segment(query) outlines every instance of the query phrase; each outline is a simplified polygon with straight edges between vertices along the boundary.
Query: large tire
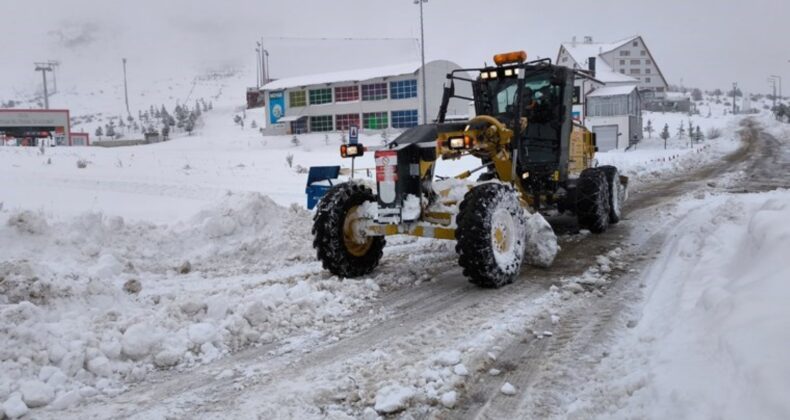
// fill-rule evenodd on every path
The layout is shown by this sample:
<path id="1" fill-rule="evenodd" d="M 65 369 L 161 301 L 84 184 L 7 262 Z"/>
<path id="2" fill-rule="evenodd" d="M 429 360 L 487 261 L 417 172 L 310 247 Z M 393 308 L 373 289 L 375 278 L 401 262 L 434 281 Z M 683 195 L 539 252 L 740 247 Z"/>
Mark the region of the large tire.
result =
<path id="1" fill-rule="evenodd" d="M 594 233 L 602 233 L 609 227 L 610 211 L 609 189 L 604 172 L 596 168 L 588 168 L 583 171 L 578 180 L 576 190 L 576 211 L 579 225 L 583 228 L 589 230 Z"/>
<path id="2" fill-rule="evenodd" d="M 621 182 L 618 169 L 613 166 L 605 165 L 607 166 L 599 166 L 598 169 L 604 173 L 609 189 L 609 200 L 610 204 L 609 221 L 610 224 L 615 224 L 620 221 L 622 212 L 622 206 L 624 199 L 625 190 Z"/>
<path id="3" fill-rule="evenodd" d="M 476 186 L 466 194 L 459 207 L 459 212 L 456 219 L 456 249 L 464 275 L 473 283 L 479 286 L 489 288 L 498 288 L 512 282 L 520 274 L 526 241 L 526 214 L 520 204 L 517 193 L 511 186 L 497 183 L 487 183 Z"/>
<path id="4" fill-rule="evenodd" d="M 383 250 L 386 240 L 381 236 L 371 236 L 364 238 L 353 237 L 351 226 L 354 219 L 348 219 L 358 214 L 354 211 L 362 204 L 377 200 L 369 188 L 357 183 L 343 183 L 335 186 L 329 190 L 319 203 L 314 218 L 314 223 L 312 231 L 314 235 L 313 247 L 317 250 L 317 257 L 325 269 L 338 276 L 348 278 L 358 277 L 369 273 L 377 267 L 383 254 Z"/>

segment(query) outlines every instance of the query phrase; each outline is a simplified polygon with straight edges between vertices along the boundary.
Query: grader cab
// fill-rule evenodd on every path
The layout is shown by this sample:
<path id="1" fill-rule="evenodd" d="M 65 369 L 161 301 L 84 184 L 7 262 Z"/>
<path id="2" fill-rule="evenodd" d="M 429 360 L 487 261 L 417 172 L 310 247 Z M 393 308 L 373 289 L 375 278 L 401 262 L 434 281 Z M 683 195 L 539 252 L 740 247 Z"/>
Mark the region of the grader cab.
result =
<path id="1" fill-rule="evenodd" d="M 464 275 L 481 287 L 500 287 L 513 281 L 520 273 L 526 242 L 526 220 L 532 212 L 574 212 L 581 227 L 598 234 L 618 220 L 628 181 L 613 167 L 594 167 L 595 136 L 582 126 L 574 124 L 571 115 L 574 80 L 581 75 L 572 69 L 553 65 L 547 60 L 527 62 L 525 52 L 495 55 L 493 67 L 457 70 L 449 74 L 436 123 L 420 125 L 406 131 L 385 147 L 344 146 L 341 150 L 342 157 L 353 157 L 372 150 L 376 164 L 376 191 L 363 183 L 354 181 L 332 187 L 319 204 L 314 219 L 314 247 L 325 268 L 341 277 L 357 277 L 371 272 L 379 264 L 386 236 L 402 234 L 458 241 L 456 247 Z M 455 159 L 470 155 L 480 159 L 480 165 L 449 179 L 439 179 L 434 172 L 440 160 Z M 477 116 L 464 123 L 445 123 L 447 106 L 452 97 L 473 101 Z M 455 83 L 471 83 L 472 98 L 455 94 Z"/>

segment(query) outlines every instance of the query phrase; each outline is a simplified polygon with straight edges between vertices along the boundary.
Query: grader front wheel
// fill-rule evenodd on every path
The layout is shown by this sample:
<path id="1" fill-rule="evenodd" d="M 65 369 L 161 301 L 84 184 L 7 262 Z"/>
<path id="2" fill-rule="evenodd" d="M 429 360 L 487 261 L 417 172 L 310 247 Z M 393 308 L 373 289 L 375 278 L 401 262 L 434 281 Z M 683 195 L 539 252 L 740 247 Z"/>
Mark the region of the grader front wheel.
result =
<path id="1" fill-rule="evenodd" d="M 457 241 L 456 250 L 459 256 L 459 263 L 463 268 L 463 273 L 473 283 L 482 287 L 497 288 L 513 282 L 520 272 L 526 241 L 526 215 L 520 204 L 516 191 L 510 186 L 497 183 L 488 183 L 479 185 L 468 192 L 461 203 L 458 216 L 456 235 Z"/>
<path id="2" fill-rule="evenodd" d="M 361 276 L 369 273 L 377 267 L 382 256 L 386 240 L 380 236 L 365 236 L 359 225 L 365 221 L 359 210 L 364 203 L 375 201 L 375 197 L 370 189 L 362 185 L 353 183 L 345 183 L 336 186 L 329 190 L 318 205 L 314 219 L 313 231 L 314 237 L 313 245 L 317 252 L 317 259 L 321 261 L 324 268 L 341 277 L 351 278 Z"/>

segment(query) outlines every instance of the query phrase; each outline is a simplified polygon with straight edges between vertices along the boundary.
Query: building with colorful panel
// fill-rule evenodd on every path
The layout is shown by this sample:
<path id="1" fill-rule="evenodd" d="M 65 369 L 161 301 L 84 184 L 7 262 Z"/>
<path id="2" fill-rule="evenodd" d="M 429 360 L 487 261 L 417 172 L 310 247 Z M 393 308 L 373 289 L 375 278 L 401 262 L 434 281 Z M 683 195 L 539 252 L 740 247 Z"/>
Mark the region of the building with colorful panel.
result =
<path id="1" fill-rule="evenodd" d="M 436 60 L 425 64 L 426 94 L 422 89 L 422 69 L 420 63 L 415 63 L 278 79 L 261 87 L 265 100 L 266 124 L 265 135 L 347 131 L 354 124 L 363 131 L 384 130 L 402 130 L 423 123 L 422 108 L 422 98 L 424 93 L 427 101 L 427 118 L 429 122 L 436 118 L 440 105 L 447 73 L 460 68 L 457 64 L 443 60 Z M 468 114 L 468 101 L 453 99 L 448 108 L 448 115 L 464 116 Z M 455 86 L 459 95 L 471 96 L 471 92 L 461 92 L 466 86 Z"/>

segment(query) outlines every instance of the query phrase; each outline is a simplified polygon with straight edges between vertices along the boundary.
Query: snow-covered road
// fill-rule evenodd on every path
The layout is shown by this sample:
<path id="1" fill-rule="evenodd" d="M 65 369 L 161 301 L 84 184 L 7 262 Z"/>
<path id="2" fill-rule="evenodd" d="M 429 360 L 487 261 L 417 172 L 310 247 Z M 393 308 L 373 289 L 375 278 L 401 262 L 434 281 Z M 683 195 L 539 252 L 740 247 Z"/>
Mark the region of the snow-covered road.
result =
<path id="1" fill-rule="evenodd" d="M 187 187 L 167 192 L 168 181 L 142 172 L 135 178 L 108 176 L 125 171 L 137 152 L 95 152 L 125 161 L 125 170 L 97 158 L 104 178 L 94 181 L 81 173 L 66 180 L 50 177 L 43 188 L 88 189 L 123 194 L 125 206 L 138 194 L 214 203 L 167 226 L 117 217 L 111 212 L 59 218 L 16 209 L 0 235 L 6 245 L 0 271 L 10 300 L 0 313 L 0 333 L 11 345 L 1 355 L 6 374 L 0 377 L 0 401 L 46 405 L 34 411 L 36 418 L 374 418 L 389 411 L 421 416 L 498 418 L 531 415 L 556 418 L 608 414 L 606 402 L 592 397 L 596 376 L 614 382 L 597 371 L 611 353 L 614 341 L 633 327 L 649 281 L 640 274 L 652 266 L 689 202 L 704 201 L 708 196 L 787 187 L 786 145 L 778 141 L 784 131 L 768 133 L 748 124 L 744 129 L 745 146 L 721 159 L 730 145 L 683 150 L 684 158 L 659 163 L 649 172 L 631 167 L 637 182 L 623 221 L 601 236 L 579 233 L 569 218 L 552 219 L 562 248 L 552 269 L 526 268 L 517 283 L 497 291 L 474 288 L 461 276 L 452 243 L 404 238 L 390 239 L 380 268 L 368 278 L 342 281 L 324 272 L 309 254 L 311 215 L 295 206 L 283 208 L 264 195 L 224 191 L 223 179 L 179 174 L 178 167 L 166 169 Z M 139 205 L 142 219 L 161 213 Z M 171 203 L 156 199 L 162 210 L 178 213 Z M 142 291 L 125 286 L 130 279 L 140 279 Z M 603 158 L 626 161 L 627 156 L 601 154 Z M 13 166 L 4 170 L 15 177 L 24 172 Z M 175 145 L 158 150 L 163 160 Z M 20 161 L 30 163 L 41 159 L 29 156 Z M 33 260 L 31 250 L 47 258 Z"/>
<path id="2" fill-rule="evenodd" d="M 340 335 L 315 337 L 284 349 L 273 346 L 252 348 L 186 373 L 167 372 L 151 376 L 142 384 L 117 397 L 74 410 L 83 417 L 105 417 L 109 411 L 120 417 L 153 418 L 171 416 L 183 418 L 283 418 L 376 416 L 371 406 L 405 408 L 410 414 L 459 418 L 503 418 L 529 414 L 543 418 L 606 413 L 607 407 L 581 409 L 578 400 L 582 390 L 594 388 L 599 367 L 614 350 L 610 347 L 621 332 L 635 326 L 646 279 L 639 274 L 657 258 L 678 215 L 678 204 L 698 195 L 723 194 L 748 188 L 774 188 L 788 181 L 787 167 L 777 154 L 777 141 L 764 132 L 747 138 L 746 146 L 722 162 L 648 186 L 630 199 L 626 221 L 602 236 L 563 235 L 561 253 L 551 271 L 529 268 L 522 275 L 523 280 L 501 290 L 482 290 L 472 287 L 459 274 L 451 248 L 441 246 L 431 249 L 406 243 L 394 247 L 375 282 L 397 274 L 405 260 L 412 263 L 413 281 L 390 286 L 374 304 L 347 319 Z M 507 383 L 514 385 L 516 396 L 508 396 L 499 390 Z M 755 168 L 770 176 L 760 179 Z"/>

